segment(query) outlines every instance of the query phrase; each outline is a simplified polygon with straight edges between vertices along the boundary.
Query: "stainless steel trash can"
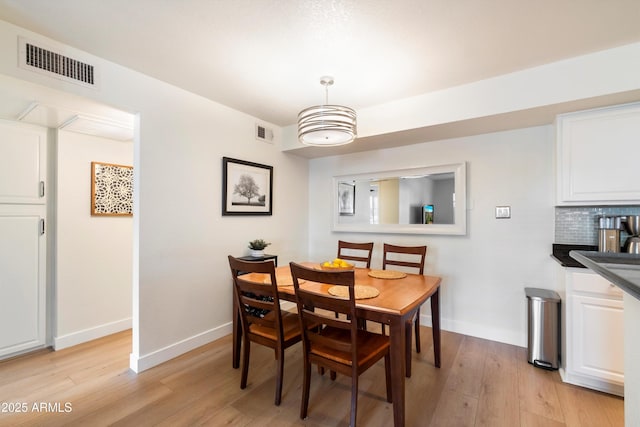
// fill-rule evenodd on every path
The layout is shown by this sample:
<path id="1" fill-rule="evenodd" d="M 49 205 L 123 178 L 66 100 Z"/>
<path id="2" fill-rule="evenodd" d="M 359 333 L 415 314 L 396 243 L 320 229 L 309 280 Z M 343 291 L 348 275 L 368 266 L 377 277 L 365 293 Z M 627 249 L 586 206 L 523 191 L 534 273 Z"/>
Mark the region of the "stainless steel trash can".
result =
<path id="1" fill-rule="evenodd" d="M 537 367 L 548 369 L 558 369 L 559 355 L 559 343 L 560 335 L 559 331 L 560 307 L 560 296 L 554 291 L 546 289 L 532 288 L 525 288 L 525 291 L 528 303 L 528 362 Z"/>

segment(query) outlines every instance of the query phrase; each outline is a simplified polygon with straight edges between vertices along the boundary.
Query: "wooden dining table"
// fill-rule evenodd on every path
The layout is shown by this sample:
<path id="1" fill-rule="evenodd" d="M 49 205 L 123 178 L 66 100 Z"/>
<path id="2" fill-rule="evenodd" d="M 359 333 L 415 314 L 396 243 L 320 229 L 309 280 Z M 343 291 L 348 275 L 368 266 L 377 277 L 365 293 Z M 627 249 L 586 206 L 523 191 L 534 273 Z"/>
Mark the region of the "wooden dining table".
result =
<path id="1" fill-rule="evenodd" d="M 433 341 L 434 351 L 434 365 L 440 368 L 440 320 L 439 299 L 440 277 L 407 273 L 405 277 L 394 279 L 382 279 L 369 276 L 370 268 L 355 268 L 355 284 L 375 287 L 379 291 L 379 295 L 373 298 L 356 300 L 357 317 L 363 319 L 386 324 L 389 329 L 394 427 L 405 426 L 405 346 L 406 342 L 405 323 L 411 320 L 420 306 L 429 298 L 431 305 Z M 295 295 L 289 266 L 276 267 L 276 278 L 278 282 L 278 295 L 282 300 L 295 301 Z M 233 368 L 239 368 L 241 339 L 241 331 L 237 317 L 237 308 L 234 303 L 233 340 Z M 331 285 L 309 282 L 305 282 L 300 285 L 322 293 L 327 293 Z M 264 281 L 266 275 L 251 273 L 245 278 L 254 281 Z M 304 262 L 303 265 L 320 268 L 318 263 Z"/>

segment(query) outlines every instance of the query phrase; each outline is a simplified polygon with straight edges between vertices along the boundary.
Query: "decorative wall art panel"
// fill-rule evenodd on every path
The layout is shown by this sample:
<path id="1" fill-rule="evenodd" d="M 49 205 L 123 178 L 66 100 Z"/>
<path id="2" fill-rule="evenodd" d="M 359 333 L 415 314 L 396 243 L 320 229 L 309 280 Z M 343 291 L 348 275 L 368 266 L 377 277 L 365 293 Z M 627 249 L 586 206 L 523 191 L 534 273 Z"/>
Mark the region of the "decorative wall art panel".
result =
<path id="1" fill-rule="evenodd" d="M 107 163 L 91 162 L 91 216 L 132 216 L 133 192 L 133 167 Z"/>

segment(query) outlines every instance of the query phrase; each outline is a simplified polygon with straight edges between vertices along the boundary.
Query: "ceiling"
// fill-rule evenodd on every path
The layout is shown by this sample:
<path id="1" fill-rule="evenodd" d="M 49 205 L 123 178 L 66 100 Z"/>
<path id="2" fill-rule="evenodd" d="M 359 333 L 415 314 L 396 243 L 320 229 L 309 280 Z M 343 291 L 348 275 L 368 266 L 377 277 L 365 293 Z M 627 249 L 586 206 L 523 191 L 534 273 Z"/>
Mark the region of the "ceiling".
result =
<path id="1" fill-rule="evenodd" d="M 319 82 L 321 75 L 333 75 L 336 83 L 329 89 L 329 101 L 359 109 L 483 79 L 563 59 L 640 41 L 640 0 L 546 0 L 526 1 L 502 0 L 217 0 L 0 0 L 0 18 L 69 45 L 183 88 L 281 127 L 294 124 L 300 109 L 324 102 L 324 90 Z"/>

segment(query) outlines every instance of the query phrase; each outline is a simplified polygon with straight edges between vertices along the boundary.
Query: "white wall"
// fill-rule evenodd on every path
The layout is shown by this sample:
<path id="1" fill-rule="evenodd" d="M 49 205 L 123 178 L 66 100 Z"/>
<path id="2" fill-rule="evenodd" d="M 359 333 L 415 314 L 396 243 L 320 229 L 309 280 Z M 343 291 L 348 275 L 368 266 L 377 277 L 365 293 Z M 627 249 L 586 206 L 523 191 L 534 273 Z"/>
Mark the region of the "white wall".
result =
<path id="1" fill-rule="evenodd" d="M 545 126 L 421 144 L 393 149 L 311 160 L 309 186 L 315 196 L 310 199 L 310 223 L 315 225 L 310 230 L 310 259 L 318 261 L 333 257 L 338 239 L 354 241 L 375 241 L 372 268 L 380 268 L 383 242 L 411 245 L 427 244 L 428 248 L 425 273 L 442 276 L 441 301 L 442 328 L 526 347 L 526 308 L 525 287 L 554 288 L 553 263 L 549 255 L 553 241 L 554 210 L 553 205 L 553 131 L 551 126 Z M 455 163 L 467 161 L 468 231 L 467 236 L 448 236 L 336 233 L 331 232 L 331 176 Z M 511 205 L 512 219 L 495 219 L 496 205 Z M 427 303 L 422 321 L 426 324 L 430 321 Z"/>
<path id="2" fill-rule="evenodd" d="M 137 371 L 144 370 L 212 340 L 230 333 L 232 290 L 227 255 L 246 255 L 248 240 L 263 238 L 273 243 L 269 251 L 279 255 L 280 264 L 307 258 L 308 198 L 307 160 L 280 151 L 281 128 L 267 123 L 260 123 L 274 129 L 275 144 L 258 141 L 253 137 L 256 119 L 191 93 L 4 22 L 0 20 L 0 73 L 5 75 L 88 98 L 137 115 L 138 126 L 134 150 L 134 215 L 132 324 L 134 333 L 130 367 Z M 221 180 L 223 156 L 272 165 L 274 169 L 273 216 L 265 217 L 221 217 Z M 85 88 L 17 67 L 17 39 L 19 35 L 97 66 L 100 74 L 100 85 L 97 89 Z"/>
<path id="3" fill-rule="evenodd" d="M 59 130 L 57 144 L 57 218 L 55 304 L 54 347 L 60 349 L 126 329 L 131 327 L 133 217 L 90 216 L 91 190 L 91 162 L 95 161 L 125 165 L 133 165 L 133 143 L 113 140 Z"/>

